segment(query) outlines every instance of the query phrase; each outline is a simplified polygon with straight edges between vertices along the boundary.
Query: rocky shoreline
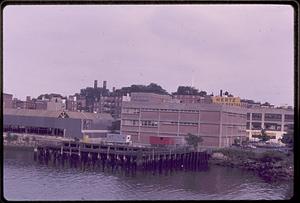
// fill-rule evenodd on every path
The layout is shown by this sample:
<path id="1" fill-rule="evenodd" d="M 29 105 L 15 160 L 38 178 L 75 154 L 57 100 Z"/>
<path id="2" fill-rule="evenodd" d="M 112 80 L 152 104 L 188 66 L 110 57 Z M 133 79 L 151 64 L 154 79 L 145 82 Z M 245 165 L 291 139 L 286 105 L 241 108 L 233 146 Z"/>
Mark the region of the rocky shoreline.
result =
<path id="1" fill-rule="evenodd" d="M 259 154 L 236 151 L 230 153 L 222 152 L 214 152 L 209 160 L 209 164 L 235 168 L 240 168 L 240 169 L 253 171 L 265 180 L 268 181 L 291 180 L 293 180 L 294 176 L 294 167 L 290 157 L 288 158 L 284 158 L 288 155 L 280 154 L 279 156 L 278 152 L 271 152 Z M 239 154 L 232 155 L 237 152 Z"/>

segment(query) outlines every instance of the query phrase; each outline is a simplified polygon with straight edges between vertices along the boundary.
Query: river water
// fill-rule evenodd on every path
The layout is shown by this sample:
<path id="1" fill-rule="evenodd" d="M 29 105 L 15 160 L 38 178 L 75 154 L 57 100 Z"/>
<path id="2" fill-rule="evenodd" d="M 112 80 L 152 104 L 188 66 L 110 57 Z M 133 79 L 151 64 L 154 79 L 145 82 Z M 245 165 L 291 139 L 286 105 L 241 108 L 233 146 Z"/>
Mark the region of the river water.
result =
<path id="1" fill-rule="evenodd" d="M 292 197 L 293 186 L 291 182 L 286 182 L 268 183 L 258 177 L 252 172 L 218 166 L 210 166 L 207 170 L 195 172 L 190 172 L 178 171 L 171 173 L 156 174 L 139 172 L 133 176 L 131 175 L 126 175 L 121 171 L 113 173 L 109 171 L 85 170 L 78 168 L 61 167 L 41 164 L 33 161 L 33 153 L 30 151 L 6 149 L 4 152 L 4 179 L 3 183 L 4 197 L 8 200 L 230 200 L 274 199 L 288 199 Z"/>

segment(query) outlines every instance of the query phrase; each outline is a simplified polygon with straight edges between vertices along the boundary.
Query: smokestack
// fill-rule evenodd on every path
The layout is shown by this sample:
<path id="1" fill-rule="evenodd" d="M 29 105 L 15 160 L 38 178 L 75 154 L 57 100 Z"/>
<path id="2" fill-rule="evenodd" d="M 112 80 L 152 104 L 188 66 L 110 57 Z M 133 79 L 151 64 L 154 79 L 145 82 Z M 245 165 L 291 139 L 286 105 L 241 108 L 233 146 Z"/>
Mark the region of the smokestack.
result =
<path id="1" fill-rule="evenodd" d="M 94 87 L 96 90 L 97 86 L 97 80 L 94 80 Z"/>
<path id="2" fill-rule="evenodd" d="M 112 91 L 115 92 L 115 87 L 113 87 Z"/>
<path id="3" fill-rule="evenodd" d="M 26 101 L 30 101 L 31 99 L 31 97 L 30 96 L 26 96 Z"/>
<path id="4" fill-rule="evenodd" d="M 107 81 L 103 81 L 103 89 L 105 90 L 107 85 Z"/>
<path id="5" fill-rule="evenodd" d="M 222 88 L 220 91 L 220 95 L 222 98 Z"/>

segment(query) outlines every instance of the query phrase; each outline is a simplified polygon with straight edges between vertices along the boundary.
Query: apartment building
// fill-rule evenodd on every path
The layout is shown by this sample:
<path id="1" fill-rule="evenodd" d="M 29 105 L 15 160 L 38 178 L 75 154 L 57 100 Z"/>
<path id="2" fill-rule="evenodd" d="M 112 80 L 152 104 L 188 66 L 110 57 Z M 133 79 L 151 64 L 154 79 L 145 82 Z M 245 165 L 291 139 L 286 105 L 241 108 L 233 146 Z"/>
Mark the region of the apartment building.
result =
<path id="1" fill-rule="evenodd" d="M 121 117 L 121 133 L 131 135 L 134 142 L 150 144 L 159 144 L 180 145 L 185 144 L 185 138 L 189 133 L 203 137 L 202 147 L 226 147 L 231 145 L 236 138 L 245 139 L 246 137 L 246 114 L 245 109 L 238 107 L 225 105 L 211 104 L 190 104 L 174 102 L 171 100 L 165 102 L 155 101 L 150 99 L 143 101 L 138 101 L 137 97 L 127 102 L 123 101 Z M 140 96 L 145 98 L 146 92 Z"/>
<path id="2" fill-rule="evenodd" d="M 3 93 L 3 108 L 13 108 L 13 96 L 14 95 L 10 94 Z"/>
<path id="3" fill-rule="evenodd" d="M 287 131 L 293 131 L 294 125 L 294 112 L 292 109 L 272 108 L 268 108 L 259 107 L 255 108 L 248 108 L 246 109 L 247 113 L 247 135 L 248 135 L 250 139 L 257 138 L 257 136 L 261 134 L 261 129 L 265 129 L 267 134 L 271 137 L 270 141 L 274 142 L 278 142 Z"/>

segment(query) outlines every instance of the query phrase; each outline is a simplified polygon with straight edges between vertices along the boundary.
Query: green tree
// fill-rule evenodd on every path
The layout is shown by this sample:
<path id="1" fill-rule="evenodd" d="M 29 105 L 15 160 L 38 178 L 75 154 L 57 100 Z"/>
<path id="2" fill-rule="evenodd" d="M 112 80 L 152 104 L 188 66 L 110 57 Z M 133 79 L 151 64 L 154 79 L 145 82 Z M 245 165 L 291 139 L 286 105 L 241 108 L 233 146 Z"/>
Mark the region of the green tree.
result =
<path id="1" fill-rule="evenodd" d="M 201 96 L 206 96 L 207 94 L 207 92 L 205 91 L 200 91 L 199 94 Z"/>
<path id="2" fill-rule="evenodd" d="M 199 94 L 198 89 L 194 88 L 195 87 L 185 86 L 180 86 L 177 88 L 177 92 L 173 93 L 179 95 L 197 95 Z M 203 92 L 202 93 L 203 95 Z"/>
<path id="3" fill-rule="evenodd" d="M 203 143 L 203 138 L 196 135 L 194 135 L 190 133 L 189 132 L 186 138 L 185 136 L 185 141 L 186 141 L 188 145 L 193 146 L 193 147 L 195 150 L 202 141 Z"/>
<path id="4" fill-rule="evenodd" d="M 239 137 L 234 139 L 234 144 L 236 145 L 240 145 L 241 143 L 241 141 Z"/>
<path id="5" fill-rule="evenodd" d="M 291 132 L 286 132 L 288 133 L 284 134 L 281 140 L 281 142 L 289 146 L 293 146 L 294 142 L 294 134 Z"/>
<path id="6" fill-rule="evenodd" d="M 265 142 L 269 140 L 270 140 L 270 136 L 268 136 L 265 129 L 262 129 L 261 131 L 261 135 L 257 137 L 262 141 Z"/>
<path id="7" fill-rule="evenodd" d="M 146 86 L 144 85 L 138 85 L 134 84 L 129 87 L 123 87 L 120 89 L 116 90 L 117 93 L 122 95 L 126 95 L 127 93 L 138 92 L 142 92 L 153 93 L 166 95 L 169 94 L 168 92 L 159 85 L 155 83 L 150 83 L 150 84 Z"/>

